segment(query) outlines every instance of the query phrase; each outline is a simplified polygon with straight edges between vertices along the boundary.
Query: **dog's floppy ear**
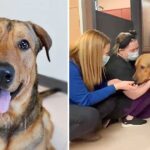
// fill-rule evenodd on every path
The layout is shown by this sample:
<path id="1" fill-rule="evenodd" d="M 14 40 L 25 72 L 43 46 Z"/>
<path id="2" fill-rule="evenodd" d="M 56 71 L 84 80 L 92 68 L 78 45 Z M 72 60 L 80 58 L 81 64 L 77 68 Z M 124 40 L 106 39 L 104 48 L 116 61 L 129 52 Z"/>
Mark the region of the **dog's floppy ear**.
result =
<path id="1" fill-rule="evenodd" d="M 49 50 L 52 45 L 52 41 L 49 35 L 43 28 L 36 24 L 30 22 L 31 26 L 32 24 L 33 29 L 38 37 L 42 45 L 41 50 L 43 46 L 44 47 L 45 47 L 47 57 L 50 62 Z"/>

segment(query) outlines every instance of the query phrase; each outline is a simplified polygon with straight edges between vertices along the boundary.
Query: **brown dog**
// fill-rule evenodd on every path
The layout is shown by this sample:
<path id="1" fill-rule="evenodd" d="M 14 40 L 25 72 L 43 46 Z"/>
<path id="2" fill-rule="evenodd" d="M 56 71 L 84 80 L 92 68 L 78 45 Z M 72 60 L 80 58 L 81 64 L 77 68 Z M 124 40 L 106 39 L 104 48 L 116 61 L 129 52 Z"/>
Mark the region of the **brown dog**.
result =
<path id="1" fill-rule="evenodd" d="M 45 46 L 47 56 L 50 61 L 48 51 L 51 46 L 51 39 L 45 30 L 39 26 L 30 22 L 25 22 L 1 18 L 0 21 L 0 150 L 49 150 L 53 149 L 49 141 L 52 135 L 53 127 L 50 118 L 49 113 L 43 108 L 38 96 L 37 89 L 37 78 L 36 57 L 39 51 Z"/>
<path id="2" fill-rule="evenodd" d="M 142 54 L 137 60 L 135 64 L 136 70 L 136 71 L 133 78 L 134 78 L 135 81 L 139 84 L 143 83 L 149 80 L 150 80 L 150 53 L 146 53 L 148 54 Z"/>

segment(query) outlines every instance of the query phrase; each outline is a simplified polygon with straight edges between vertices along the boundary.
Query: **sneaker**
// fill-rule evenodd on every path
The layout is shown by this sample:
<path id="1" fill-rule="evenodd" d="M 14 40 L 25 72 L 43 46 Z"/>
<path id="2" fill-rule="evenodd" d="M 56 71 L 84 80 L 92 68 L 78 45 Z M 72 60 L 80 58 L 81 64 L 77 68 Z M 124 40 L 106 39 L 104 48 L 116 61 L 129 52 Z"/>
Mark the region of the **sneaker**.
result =
<path id="1" fill-rule="evenodd" d="M 137 126 L 142 125 L 147 123 L 147 121 L 139 118 L 134 117 L 132 120 L 127 120 L 126 118 L 122 120 L 122 126 L 124 127 Z"/>

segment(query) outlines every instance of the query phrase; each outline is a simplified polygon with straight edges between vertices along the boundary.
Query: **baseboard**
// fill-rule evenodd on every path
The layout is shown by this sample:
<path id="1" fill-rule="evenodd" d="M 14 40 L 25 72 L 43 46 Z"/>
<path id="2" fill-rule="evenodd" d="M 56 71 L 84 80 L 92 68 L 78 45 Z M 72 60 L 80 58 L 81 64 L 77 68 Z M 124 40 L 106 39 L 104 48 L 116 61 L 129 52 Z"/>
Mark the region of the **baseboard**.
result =
<path id="1" fill-rule="evenodd" d="M 52 88 L 59 88 L 62 92 L 67 93 L 67 82 L 56 79 L 49 77 L 48 77 L 44 75 L 38 74 L 38 81 L 40 85 Z"/>

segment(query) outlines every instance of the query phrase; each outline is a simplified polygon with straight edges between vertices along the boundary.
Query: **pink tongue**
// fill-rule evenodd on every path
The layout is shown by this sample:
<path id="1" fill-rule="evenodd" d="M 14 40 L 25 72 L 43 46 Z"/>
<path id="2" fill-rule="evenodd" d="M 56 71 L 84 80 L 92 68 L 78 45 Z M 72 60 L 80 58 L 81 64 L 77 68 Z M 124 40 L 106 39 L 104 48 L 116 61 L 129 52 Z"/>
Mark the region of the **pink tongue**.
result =
<path id="1" fill-rule="evenodd" d="M 4 113 L 8 111 L 10 102 L 11 101 L 11 97 L 10 92 L 9 92 L 5 90 L 0 90 L 0 113 Z"/>

